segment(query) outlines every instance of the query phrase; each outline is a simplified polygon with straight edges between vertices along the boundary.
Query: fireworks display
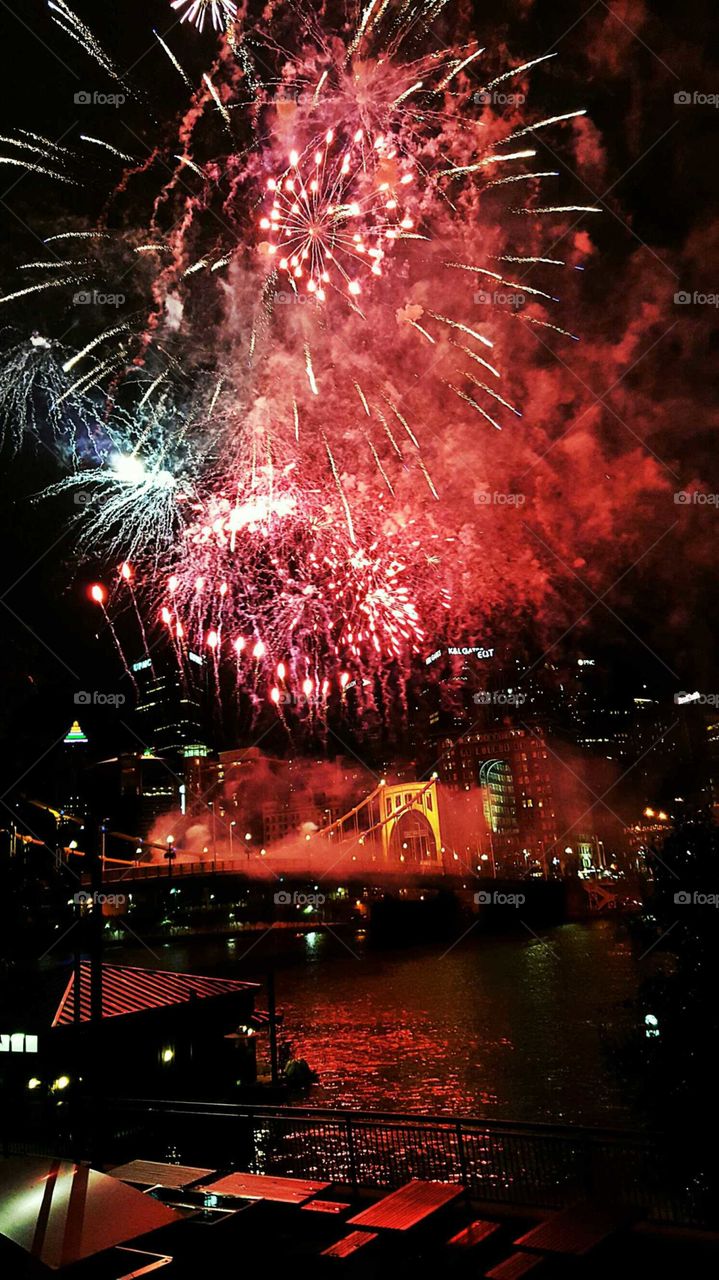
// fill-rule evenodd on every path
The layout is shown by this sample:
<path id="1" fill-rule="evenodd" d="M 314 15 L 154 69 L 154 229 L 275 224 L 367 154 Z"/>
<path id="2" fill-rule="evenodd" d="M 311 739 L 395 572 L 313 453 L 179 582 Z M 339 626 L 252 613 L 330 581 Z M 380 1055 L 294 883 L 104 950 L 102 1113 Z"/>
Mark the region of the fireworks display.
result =
<path id="1" fill-rule="evenodd" d="M 382 689 L 402 690 L 416 660 L 447 630 L 471 627 L 478 586 L 457 555 L 468 535 L 449 496 L 464 481 L 471 501 L 478 484 L 452 454 L 458 431 L 485 453 L 499 432 L 521 431 L 522 408 L 502 381 L 518 324 L 543 328 L 567 343 L 575 337 L 553 291 L 557 268 L 579 266 L 551 253 L 551 218 L 597 212 L 593 206 L 548 199 L 541 187 L 558 173 L 535 162 L 537 131 L 566 129 L 583 111 L 521 116 L 514 96 L 495 92 L 502 81 L 521 86 L 548 55 L 488 74 L 486 52 L 471 38 L 436 51 L 447 0 L 348 3 L 323 9 L 270 6 L 251 22 L 230 3 L 172 0 L 182 20 L 205 32 L 207 67 L 194 83 L 169 35 L 156 36 L 158 55 L 188 96 L 179 118 L 161 119 L 151 147 L 127 130 L 110 139 L 83 133 L 75 151 L 23 130 L 3 142 L 6 162 L 67 186 L 84 186 L 89 172 L 106 188 L 105 211 L 98 221 L 59 227 L 0 298 L 6 313 L 27 299 L 47 306 L 47 333 L 13 337 L 2 357 L 0 431 L 15 450 L 27 435 L 54 444 L 67 471 L 58 488 L 75 495 L 78 548 L 107 567 L 97 605 L 136 616 L 143 645 L 171 644 L 182 666 L 190 650 L 204 652 L 216 673 L 231 671 L 256 707 L 272 705 L 282 717 L 295 696 L 299 715 L 323 718 L 329 701 L 375 705 Z M 63 1 L 49 2 L 52 21 L 131 99 L 134 92 L 88 27 Z M 61 307 L 77 307 L 83 336 L 71 350 L 60 345 Z M 106 305 L 118 306 L 117 321 L 108 323 Z"/>

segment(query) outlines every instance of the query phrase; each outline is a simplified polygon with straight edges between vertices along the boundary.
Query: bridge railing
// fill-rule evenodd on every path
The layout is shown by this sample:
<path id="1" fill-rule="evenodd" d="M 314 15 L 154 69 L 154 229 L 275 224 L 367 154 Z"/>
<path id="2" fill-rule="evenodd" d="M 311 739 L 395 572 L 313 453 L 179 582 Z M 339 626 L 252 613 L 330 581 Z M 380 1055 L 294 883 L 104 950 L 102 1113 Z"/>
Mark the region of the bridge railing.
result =
<path id="1" fill-rule="evenodd" d="M 709 1224 L 677 1174 L 668 1151 L 658 1142 L 632 1132 L 405 1114 L 148 1100 L 120 1100 L 111 1108 L 118 1138 L 124 1134 L 133 1153 L 159 1159 L 174 1151 L 177 1158 L 201 1165 L 232 1166 L 257 1172 L 311 1178 L 362 1187 L 394 1188 L 413 1178 L 457 1182 L 475 1199 L 507 1205 L 559 1208 L 579 1197 L 608 1196 L 639 1211 L 651 1220 L 677 1225 Z"/>

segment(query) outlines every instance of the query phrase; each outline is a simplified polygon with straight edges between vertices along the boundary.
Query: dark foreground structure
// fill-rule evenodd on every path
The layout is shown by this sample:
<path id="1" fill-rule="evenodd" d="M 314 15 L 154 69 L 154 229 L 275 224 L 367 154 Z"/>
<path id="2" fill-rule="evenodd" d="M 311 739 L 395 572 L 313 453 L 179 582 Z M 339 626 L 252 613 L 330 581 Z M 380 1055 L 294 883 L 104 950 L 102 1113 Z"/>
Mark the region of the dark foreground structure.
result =
<path id="1" fill-rule="evenodd" d="M 448 1274 L 506 1280 L 528 1274 L 544 1277 L 605 1277 L 609 1274 L 717 1273 L 719 1246 L 711 1216 L 673 1173 L 670 1153 L 638 1135 L 535 1125 L 271 1106 L 147 1100 L 112 1100 L 103 1109 L 103 1121 L 90 1135 L 80 1110 L 48 1156 L 7 1141 L 0 1165 L 0 1270 L 13 1280 L 58 1275 L 64 1280 L 126 1280 L 162 1270 L 169 1280 L 184 1280 L 201 1275 L 237 1275 L 260 1266 L 271 1274 L 389 1276 L 408 1266 L 420 1278 Z M 71 1154 L 92 1144 L 90 1160 Z"/>

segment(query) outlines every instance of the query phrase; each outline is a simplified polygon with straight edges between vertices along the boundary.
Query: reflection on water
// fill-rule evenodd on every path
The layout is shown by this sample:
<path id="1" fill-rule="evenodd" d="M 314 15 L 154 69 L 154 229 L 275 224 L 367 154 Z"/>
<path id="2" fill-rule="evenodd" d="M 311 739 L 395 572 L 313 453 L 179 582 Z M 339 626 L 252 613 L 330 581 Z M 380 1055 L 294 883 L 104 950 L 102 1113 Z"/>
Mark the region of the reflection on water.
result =
<path id="1" fill-rule="evenodd" d="M 638 977 L 629 945 L 611 922 L 565 925 L 542 934 L 496 938 L 469 936 L 447 951 L 437 947 L 388 952 L 373 950 L 362 936 L 316 933 L 282 940 L 282 951 L 270 953 L 274 938 L 258 945 L 255 938 L 184 940 L 159 946 L 160 966 L 151 954 L 124 950 L 118 962 L 262 979 L 270 962 L 276 970 L 277 998 L 295 1054 L 306 1058 L 321 1078 L 307 1100 L 314 1105 L 469 1115 L 526 1120 L 621 1125 L 638 1121 L 602 1049 L 600 1030 L 622 1018 L 622 1004 L 635 995 Z"/>

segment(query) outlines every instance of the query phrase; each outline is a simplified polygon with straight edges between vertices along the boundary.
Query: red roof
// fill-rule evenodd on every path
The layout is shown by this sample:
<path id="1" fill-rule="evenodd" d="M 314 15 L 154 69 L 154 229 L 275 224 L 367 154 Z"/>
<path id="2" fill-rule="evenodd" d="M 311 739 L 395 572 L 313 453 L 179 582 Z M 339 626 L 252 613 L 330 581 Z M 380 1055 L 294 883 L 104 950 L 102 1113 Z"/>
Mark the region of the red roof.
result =
<path id="1" fill-rule="evenodd" d="M 131 1014 L 187 1002 L 192 997 L 204 999 L 256 989 L 256 984 L 236 980 L 140 969 L 126 966 L 114 966 L 103 964 L 102 1018 L 107 1018 Z M 73 971 L 52 1023 L 52 1027 L 72 1024 L 75 1020 L 75 975 Z M 82 962 L 81 967 L 80 1020 L 86 1022 L 90 1020 L 90 985 L 91 967 L 89 962 Z"/>

